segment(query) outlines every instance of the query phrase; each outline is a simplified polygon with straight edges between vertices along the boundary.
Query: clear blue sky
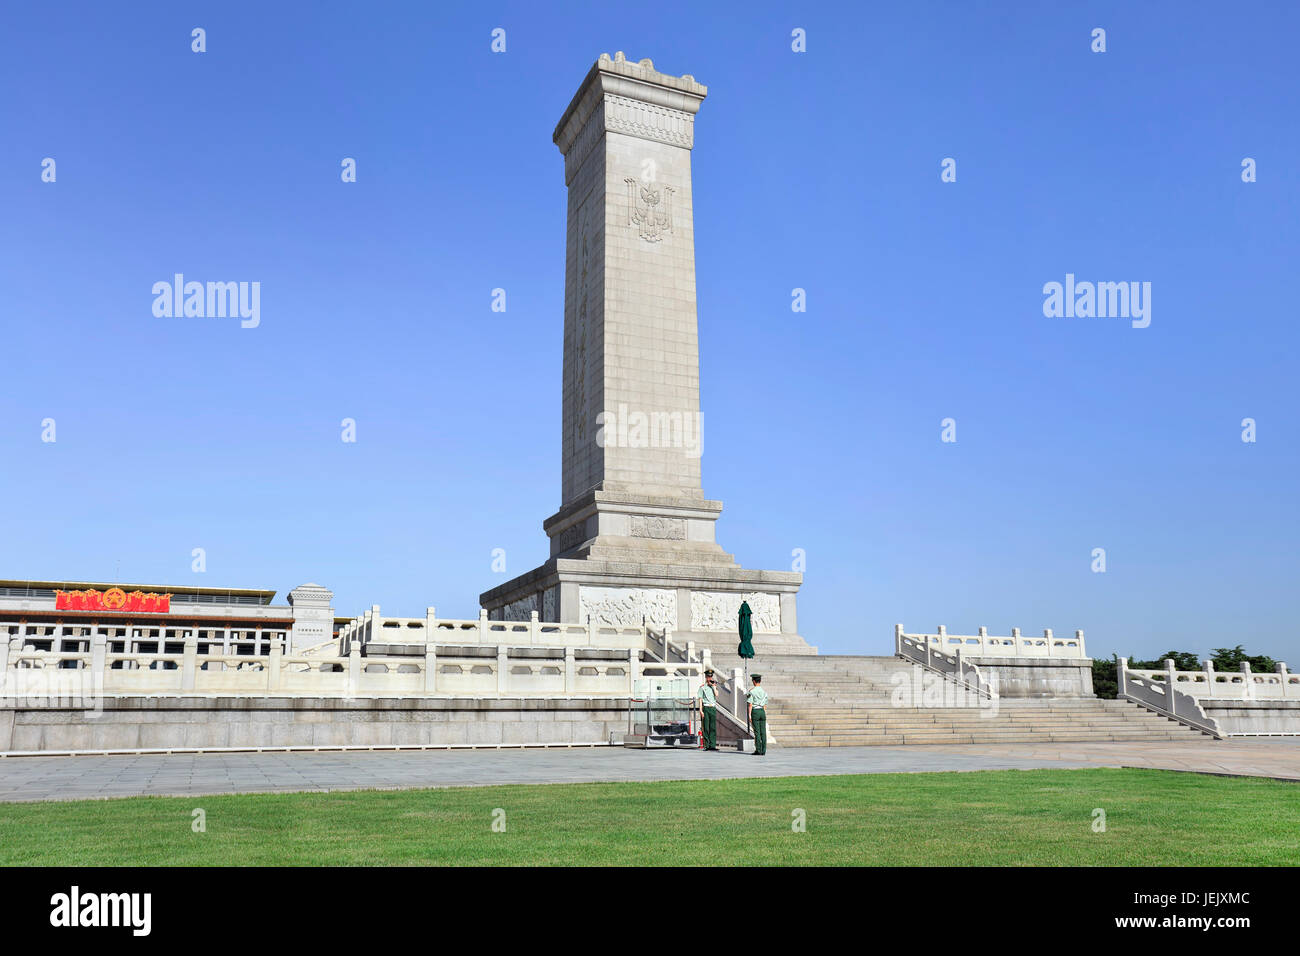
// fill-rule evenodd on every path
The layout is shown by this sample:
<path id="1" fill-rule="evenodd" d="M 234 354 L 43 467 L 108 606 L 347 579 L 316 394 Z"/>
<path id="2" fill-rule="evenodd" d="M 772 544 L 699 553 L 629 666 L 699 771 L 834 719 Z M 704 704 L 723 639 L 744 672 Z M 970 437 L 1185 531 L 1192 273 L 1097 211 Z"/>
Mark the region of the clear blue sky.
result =
<path id="1" fill-rule="evenodd" d="M 334 589 L 339 614 L 379 603 L 390 614 L 476 616 L 478 593 L 505 580 L 491 569 L 491 550 L 504 547 L 511 577 L 547 556 L 541 521 L 558 507 L 565 186 L 551 131 L 592 61 L 618 49 L 709 85 L 693 152 L 706 495 L 725 501 L 718 539 L 746 567 L 788 569 L 795 547 L 807 554 L 800 631 L 827 652 L 889 653 L 896 620 L 913 630 L 1085 630 L 1095 656 L 1243 644 L 1298 666 L 1297 262 L 1300 251 L 1300 14 L 1294 4 L 1112 3 L 701 4 L 8 4 L 0 28 L 0 277 L 4 362 L 0 401 L 1 576 L 279 588 L 314 580 Z M 261 282 L 261 323 L 153 317 L 151 286 L 178 271 L 193 279 Z M 1152 323 L 1043 317 L 1043 285 L 1070 272 L 1085 280 L 1152 282 Z M 340 183 L 342 157 L 358 160 L 358 183 Z M 1107 29 L 1107 53 L 1090 52 L 1092 28 Z M 957 159 L 957 183 L 940 182 L 942 158 Z M 792 288 L 807 289 L 808 312 L 791 313 Z M 207 53 L 190 52 L 193 27 L 207 29 Z M 1242 158 L 1258 161 L 1258 183 L 1241 182 Z M 806 29 L 808 53 L 790 52 L 793 28 Z M 943 418 L 957 420 L 957 443 L 939 441 Z M 494 287 L 507 289 L 507 313 L 489 310 Z M 207 549 L 207 573 L 190 572 L 194 547 Z M 357 420 L 357 443 L 340 441 L 342 418 Z M 490 52 L 493 28 L 507 30 L 507 53 Z M 1240 441 L 1244 417 L 1257 419 L 1258 442 Z M 40 182 L 43 158 L 57 160 L 57 182 Z M 1090 570 L 1096 547 L 1106 548 L 1107 573 Z M 44 418 L 56 420 L 57 442 L 40 441 Z"/>

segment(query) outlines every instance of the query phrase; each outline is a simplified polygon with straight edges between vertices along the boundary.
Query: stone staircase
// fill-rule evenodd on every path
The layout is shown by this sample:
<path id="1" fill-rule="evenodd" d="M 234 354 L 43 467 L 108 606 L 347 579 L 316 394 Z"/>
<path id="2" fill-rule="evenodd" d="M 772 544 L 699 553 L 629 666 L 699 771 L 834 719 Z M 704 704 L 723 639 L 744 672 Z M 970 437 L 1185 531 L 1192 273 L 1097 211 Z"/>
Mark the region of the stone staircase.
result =
<path id="1" fill-rule="evenodd" d="M 763 674 L 763 685 L 769 694 L 768 723 L 776 745 L 792 747 L 985 743 L 1054 743 L 1096 741 L 1170 741 L 1206 739 L 1203 734 L 1126 701 L 1085 698 L 999 699 L 995 707 L 894 707 L 891 698 L 902 681 L 912 682 L 915 665 L 898 658 L 796 655 L 766 655 L 751 665 L 751 671 Z M 736 667 L 737 661 L 715 658 L 715 666 Z"/>

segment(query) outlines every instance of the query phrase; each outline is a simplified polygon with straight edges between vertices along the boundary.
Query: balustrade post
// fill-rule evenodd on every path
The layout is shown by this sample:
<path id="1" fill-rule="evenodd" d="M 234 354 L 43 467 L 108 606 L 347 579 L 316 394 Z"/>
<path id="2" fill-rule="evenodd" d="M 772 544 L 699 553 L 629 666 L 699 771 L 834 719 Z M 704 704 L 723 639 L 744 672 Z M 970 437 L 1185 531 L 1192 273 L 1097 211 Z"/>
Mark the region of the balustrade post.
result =
<path id="1" fill-rule="evenodd" d="M 1289 696 L 1289 675 L 1286 663 L 1282 661 L 1277 661 L 1275 667 L 1276 673 L 1278 674 L 1281 684 L 1281 698 L 1286 700 Z"/>
<path id="2" fill-rule="evenodd" d="M 498 643 L 497 648 L 497 697 L 507 696 L 509 688 L 509 672 L 508 649 L 507 645 L 503 643 Z"/>
<path id="3" fill-rule="evenodd" d="M 347 697 L 352 698 L 358 696 L 361 670 L 361 655 L 359 645 L 354 643 L 349 654 L 348 663 Z"/>
<path id="4" fill-rule="evenodd" d="M 184 639 L 181 684 L 181 691 L 194 691 L 196 682 L 197 660 L 197 633 L 196 629 L 189 629 Z"/>
<path id="5" fill-rule="evenodd" d="M 937 629 L 939 649 L 943 652 L 947 652 L 947 640 L 946 627 L 943 625 L 939 625 Z"/>
<path id="6" fill-rule="evenodd" d="M 478 628 L 478 640 L 480 643 L 484 641 L 489 633 L 488 618 L 488 613 L 486 609 L 480 608 Z M 504 610 L 502 614 L 504 618 Z"/>
<path id="7" fill-rule="evenodd" d="M 1081 629 L 1076 629 L 1076 638 L 1078 646 L 1078 653 L 1080 657 L 1087 657 L 1084 640 L 1084 631 Z"/>
<path id="8" fill-rule="evenodd" d="M 1215 697 L 1216 675 L 1212 659 L 1205 659 L 1203 662 L 1203 668 L 1208 689 L 1208 697 Z"/>
<path id="9" fill-rule="evenodd" d="M 425 658 L 424 689 L 426 693 L 436 693 L 437 669 L 436 640 L 437 631 L 435 607 L 430 607 L 426 609 L 425 648 Z"/>
<path id="10" fill-rule="evenodd" d="M 1117 664 L 1117 696 L 1121 698 L 1125 697 L 1127 693 L 1126 682 L 1126 673 L 1128 665 L 1128 657 L 1119 657 Z"/>
<path id="11" fill-rule="evenodd" d="M 529 646 L 536 646 L 539 632 L 539 613 L 535 610 L 530 612 L 529 629 Z"/>
<path id="12" fill-rule="evenodd" d="M 1011 630 L 1011 634 L 1015 656 L 1019 656 L 1021 653 L 1021 638 L 1020 629 L 1014 626 Z"/>
<path id="13" fill-rule="evenodd" d="M 1044 637 L 1047 650 L 1047 654 L 1049 657 L 1052 655 L 1053 633 L 1050 628 L 1044 628 Z"/>
<path id="14" fill-rule="evenodd" d="M 987 642 L 988 635 L 987 632 L 987 627 L 983 626 L 978 627 L 979 646 L 981 655 L 988 655 Z"/>
<path id="15" fill-rule="evenodd" d="M 437 687 L 437 671 L 438 667 L 436 649 L 436 645 L 432 642 L 428 642 L 425 649 L 425 662 L 424 689 L 426 693 L 436 693 Z"/>
<path id="16" fill-rule="evenodd" d="M 895 638 L 896 654 L 902 654 L 903 638 L 903 625 L 900 623 L 896 623 L 894 630 Z"/>
<path id="17" fill-rule="evenodd" d="M 100 632 L 92 637 L 91 646 L 91 671 L 92 693 L 96 696 L 103 691 L 106 681 L 107 637 Z"/>
<path id="18" fill-rule="evenodd" d="M 1243 681 L 1244 685 L 1243 692 L 1243 700 L 1254 700 L 1254 694 L 1253 678 L 1250 664 L 1247 662 L 1242 662 L 1240 666 L 1240 670 L 1243 676 Z"/>
<path id="19" fill-rule="evenodd" d="M 640 652 L 635 649 L 629 649 L 628 653 L 629 663 L 628 672 L 629 676 L 628 695 L 633 697 L 635 682 L 640 676 Z"/>
<path id="20" fill-rule="evenodd" d="M 707 670 L 711 668 L 711 649 L 707 647 L 702 650 L 702 659 L 703 669 Z"/>
<path id="21" fill-rule="evenodd" d="M 271 643 L 268 667 L 267 686 L 268 691 L 277 691 L 280 687 L 281 681 L 282 659 L 283 652 L 281 642 L 274 639 Z"/>
<path id="22" fill-rule="evenodd" d="M 1165 658 L 1166 679 L 1168 686 L 1167 698 L 1169 710 L 1175 713 L 1175 701 L 1174 690 L 1176 679 L 1175 663 L 1172 658 Z"/>

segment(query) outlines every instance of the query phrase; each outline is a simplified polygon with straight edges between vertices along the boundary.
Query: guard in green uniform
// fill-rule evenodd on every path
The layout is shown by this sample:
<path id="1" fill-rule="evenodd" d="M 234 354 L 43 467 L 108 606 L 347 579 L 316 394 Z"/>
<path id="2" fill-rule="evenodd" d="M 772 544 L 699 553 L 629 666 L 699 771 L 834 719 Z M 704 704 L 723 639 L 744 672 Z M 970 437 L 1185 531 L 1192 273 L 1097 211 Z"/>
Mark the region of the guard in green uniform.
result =
<path id="1" fill-rule="evenodd" d="M 713 669 L 707 669 L 705 673 L 705 683 L 701 685 L 698 694 L 698 700 L 701 717 L 701 724 L 704 736 L 705 751 L 717 751 L 717 724 L 716 707 L 717 703 L 714 674 Z"/>
<path id="2" fill-rule="evenodd" d="M 755 674 L 751 677 L 754 686 L 748 695 L 748 700 L 750 723 L 754 739 L 754 755 L 765 755 L 767 742 L 765 705 L 768 701 L 768 696 L 761 686 L 761 675 Z"/>

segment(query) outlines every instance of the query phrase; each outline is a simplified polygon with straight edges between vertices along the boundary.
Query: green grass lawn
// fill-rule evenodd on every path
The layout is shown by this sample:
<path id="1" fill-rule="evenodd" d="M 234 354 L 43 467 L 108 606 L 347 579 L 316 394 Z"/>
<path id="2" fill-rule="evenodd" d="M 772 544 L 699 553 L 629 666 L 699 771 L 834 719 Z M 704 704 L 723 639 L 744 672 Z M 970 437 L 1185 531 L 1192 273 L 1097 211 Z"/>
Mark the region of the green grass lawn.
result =
<path id="1" fill-rule="evenodd" d="M 510 786 L 423 790 L 125 799 L 0 805 L 0 865 L 402 865 L 435 864 L 511 865 L 756 863 L 774 865 L 1292 865 L 1300 863 L 1300 786 L 1259 778 L 1225 778 L 1163 771 L 1091 769 L 888 774 L 677 782 Z M 206 833 L 192 832 L 192 811 L 206 810 Z M 1094 807 L 1106 811 L 1106 832 L 1093 832 Z M 806 813 L 806 833 L 791 830 L 796 807 Z M 493 812 L 504 809 L 505 832 L 493 832 Z"/>

